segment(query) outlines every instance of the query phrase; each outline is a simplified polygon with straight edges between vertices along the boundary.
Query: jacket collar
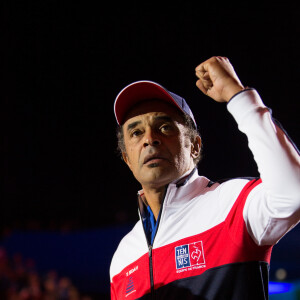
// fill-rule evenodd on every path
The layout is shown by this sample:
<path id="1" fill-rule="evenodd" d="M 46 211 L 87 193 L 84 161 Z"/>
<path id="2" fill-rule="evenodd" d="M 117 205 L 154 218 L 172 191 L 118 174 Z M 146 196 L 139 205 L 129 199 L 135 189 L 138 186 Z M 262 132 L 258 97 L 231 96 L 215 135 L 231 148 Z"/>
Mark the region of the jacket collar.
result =
<path id="1" fill-rule="evenodd" d="M 177 189 L 181 187 L 186 186 L 190 183 L 194 181 L 195 179 L 199 177 L 197 167 L 196 167 L 191 170 L 188 171 L 180 177 L 175 180 L 167 185 L 166 188 L 166 194 L 168 189 L 173 188 Z M 141 215 L 143 215 L 145 210 L 147 207 L 147 206 L 144 194 L 143 189 L 142 189 L 138 191 L 138 205 Z"/>
<path id="2" fill-rule="evenodd" d="M 189 171 L 180 178 L 175 181 L 176 187 L 178 188 L 185 185 L 193 176 L 197 170 L 196 166 L 192 171 Z M 188 173 L 189 172 L 191 173 Z"/>

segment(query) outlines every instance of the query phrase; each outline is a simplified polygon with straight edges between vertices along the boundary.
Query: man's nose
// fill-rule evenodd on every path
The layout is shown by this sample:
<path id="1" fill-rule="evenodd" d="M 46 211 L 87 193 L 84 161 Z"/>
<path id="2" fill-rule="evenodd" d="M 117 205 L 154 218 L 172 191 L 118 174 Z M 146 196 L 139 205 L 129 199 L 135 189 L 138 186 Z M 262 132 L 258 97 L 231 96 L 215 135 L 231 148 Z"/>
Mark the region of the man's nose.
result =
<path id="1" fill-rule="evenodd" d="M 147 145 L 153 146 L 157 146 L 161 144 L 161 141 L 158 135 L 152 129 L 148 129 L 150 130 L 147 130 L 145 135 L 144 138 L 144 147 L 149 146 Z"/>

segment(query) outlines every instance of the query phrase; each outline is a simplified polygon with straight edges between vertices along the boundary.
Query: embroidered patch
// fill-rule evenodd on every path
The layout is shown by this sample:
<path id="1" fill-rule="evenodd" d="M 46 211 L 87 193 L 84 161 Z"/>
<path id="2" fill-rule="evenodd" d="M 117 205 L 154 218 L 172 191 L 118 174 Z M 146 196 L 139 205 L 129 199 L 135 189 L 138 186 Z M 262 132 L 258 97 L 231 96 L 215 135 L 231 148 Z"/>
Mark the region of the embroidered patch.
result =
<path id="1" fill-rule="evenodd" d="M 125 297 L 129 296 L 131 294 L 136 291 L 134 285 L 134 283 L 132 277 L 129 277 L 127 282 L 125 294 Z"/>
<path id="2" fill-rule="evenodd" d="M 196 266 L 205 265 L 205 260 L 202 241 L 198 241 L 198 242 L 183 245 L 175 247 L 175 251 L 176 269 L 180 269 L 185 268 Z"/>

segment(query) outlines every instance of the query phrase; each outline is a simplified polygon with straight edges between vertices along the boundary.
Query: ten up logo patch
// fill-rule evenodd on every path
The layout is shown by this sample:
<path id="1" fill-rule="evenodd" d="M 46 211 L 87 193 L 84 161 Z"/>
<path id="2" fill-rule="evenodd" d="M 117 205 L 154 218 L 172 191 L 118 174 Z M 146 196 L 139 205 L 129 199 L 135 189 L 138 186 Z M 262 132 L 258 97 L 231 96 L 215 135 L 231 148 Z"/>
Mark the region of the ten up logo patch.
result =
<path id="1" fill-rule="evenodd" d="M 175 247 L 176 270 L 189 267 L 202 265 L 205 264 L 205 260 L 202 241 L 199 241 L 194 243 L 182 245 L 177 247 Z"/>

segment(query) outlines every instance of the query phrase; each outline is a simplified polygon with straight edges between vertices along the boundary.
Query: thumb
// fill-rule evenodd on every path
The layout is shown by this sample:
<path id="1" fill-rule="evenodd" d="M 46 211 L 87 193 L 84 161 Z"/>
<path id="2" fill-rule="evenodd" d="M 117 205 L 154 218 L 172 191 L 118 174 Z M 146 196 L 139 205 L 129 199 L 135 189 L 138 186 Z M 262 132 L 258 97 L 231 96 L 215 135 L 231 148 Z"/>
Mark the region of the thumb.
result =
<path id="1" fill-rule="evenodd" d="M 204 86 L 201 80 L 200 79 L 196 81 L 196 86 L 205 94 L 207 94 L 207 90 Z"/>

